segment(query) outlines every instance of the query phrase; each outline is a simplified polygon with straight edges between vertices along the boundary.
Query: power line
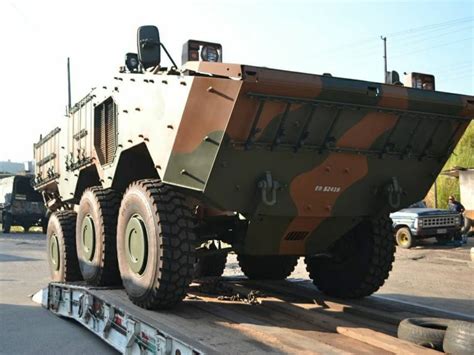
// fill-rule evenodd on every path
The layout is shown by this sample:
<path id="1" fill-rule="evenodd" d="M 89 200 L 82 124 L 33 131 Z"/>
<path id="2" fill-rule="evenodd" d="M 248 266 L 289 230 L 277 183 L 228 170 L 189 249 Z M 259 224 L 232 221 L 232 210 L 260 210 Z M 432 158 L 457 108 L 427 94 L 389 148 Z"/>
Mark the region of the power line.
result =
<path id="1" fill-rule="evenodd" d="M 416 50 L 414 50 L 406 52 L 399 53 L 391 57 L 394 58 L 395 58 L 421 52 L 433 49 L 458 43 L 468 40 L 472 39 L 474 37 L 469 37 L 460 40 L 447 42 L 443 43 L 439 45 L 431 46 Z"/>

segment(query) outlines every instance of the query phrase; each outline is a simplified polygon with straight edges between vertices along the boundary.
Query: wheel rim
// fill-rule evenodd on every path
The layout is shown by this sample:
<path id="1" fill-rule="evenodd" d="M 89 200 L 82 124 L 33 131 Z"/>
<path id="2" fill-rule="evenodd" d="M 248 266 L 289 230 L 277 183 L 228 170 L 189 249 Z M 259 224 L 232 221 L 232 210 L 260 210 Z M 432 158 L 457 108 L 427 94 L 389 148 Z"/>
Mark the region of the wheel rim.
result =
<path id="1" fill-rule="evenodd" d="M 134 273 L 141 275 L 146 268 L 148 251 L 147 238 L 147 232 L 143 220 L 139 214 L 135 214 L 130 219 L 127 225 L 126 232 L 125 231 L 127 258 L 129 266 Z"/>
<path id="2" fill-rule="evenodd" d="M 81 237 L 83 253 L 88 261 L 92 261 L 95 253 L 95 228 L 93 220 L 90 215 L 86 215 L 86 216 L 83 220 L 81 228 Z"/>
<path id="3" fill-rule="evenodd" d="M 52 267 L 54 271 L 60 270 L 59 269 L 60 264 L 59 251 L 59 243 L 56 234 L 52 234 L 49 240 L 50 242 L 50 258 Z"/>
<path id="4" fill-rule="evenodd" d="M 409 237 L 407 233 L 405 232 L 400 232 L 399 235 L 399 241 L 400 245 L 405 246 L 409 244 Z"/>

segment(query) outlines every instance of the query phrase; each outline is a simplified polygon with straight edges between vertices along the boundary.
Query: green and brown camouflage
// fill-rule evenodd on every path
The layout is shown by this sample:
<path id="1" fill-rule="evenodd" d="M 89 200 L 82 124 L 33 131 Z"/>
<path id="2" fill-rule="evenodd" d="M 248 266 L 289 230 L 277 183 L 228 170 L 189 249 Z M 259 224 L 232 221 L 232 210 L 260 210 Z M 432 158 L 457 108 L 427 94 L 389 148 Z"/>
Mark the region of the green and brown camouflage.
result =
<path id="1" fill-rule="evenodd" d="M 164 183 L 179 187 L 192 204 L 200 207 L 200 216 L 237 216 L 248 223 L 245 236 L 235 241 L 234 248 L 244 254 L 271 254 L 310 255 L 324 251 L 337 239 L 365 218 L 400 209 L 424 197 L 474 115 L 474 97 L 372 82 L 235 64 L 188 61 L 182 68 L 139 73 L 121 71 L 108 85 L 96 88 L 73 107 L 61 126 L 35 144 L 36 186 L 47 195 L 50 209 L 77 204 L 86 187 L 101 185 L 123 192 L 130 183 L 138 179 L 159 177 Z"/>

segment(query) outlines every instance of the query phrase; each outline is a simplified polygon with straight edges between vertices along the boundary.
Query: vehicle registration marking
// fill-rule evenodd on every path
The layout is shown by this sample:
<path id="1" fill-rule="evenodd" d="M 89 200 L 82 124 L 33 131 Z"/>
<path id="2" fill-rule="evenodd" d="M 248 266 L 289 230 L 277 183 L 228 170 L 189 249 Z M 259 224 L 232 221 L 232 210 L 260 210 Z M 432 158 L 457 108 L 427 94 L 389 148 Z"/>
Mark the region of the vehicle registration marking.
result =
<path id="1" fill-rule="evenodd" d="M 446 234 L 447 233 L 447 229 L 437 229 L 437 234 Z"/>

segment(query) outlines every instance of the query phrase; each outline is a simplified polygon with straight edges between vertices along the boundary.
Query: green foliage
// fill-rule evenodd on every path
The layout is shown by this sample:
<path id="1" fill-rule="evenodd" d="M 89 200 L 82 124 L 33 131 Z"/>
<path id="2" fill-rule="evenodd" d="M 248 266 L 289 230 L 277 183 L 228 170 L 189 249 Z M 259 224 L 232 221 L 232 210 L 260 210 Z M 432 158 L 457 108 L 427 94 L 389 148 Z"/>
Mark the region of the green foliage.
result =
<path id="1" fill-rule="evenodd" d="M 474 166 L 474 121 L 470 123 L 470 124 L 450 157 L 442 170 L 448 170 L 456 167 L 473 168 Z M 459 180 L 455 178 L 440 175 L 437 180 L 438 206 L 440 208 L 447 208 L 447 200 L 449 195 L 454 195 L 459 201 L 460 197 Z"/>

